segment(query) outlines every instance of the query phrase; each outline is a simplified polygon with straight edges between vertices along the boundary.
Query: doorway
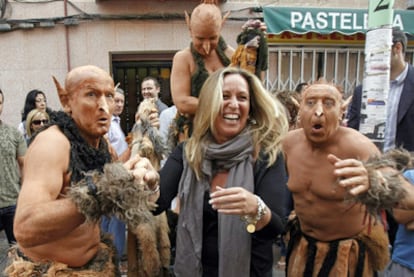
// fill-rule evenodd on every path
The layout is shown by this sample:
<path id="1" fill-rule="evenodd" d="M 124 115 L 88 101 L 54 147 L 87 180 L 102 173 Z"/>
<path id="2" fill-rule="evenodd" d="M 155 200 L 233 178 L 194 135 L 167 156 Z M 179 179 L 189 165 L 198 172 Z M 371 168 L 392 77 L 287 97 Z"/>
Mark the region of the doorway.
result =
<path id="1" fill-rule="evenodd" d="M 125 93 L 125 104 L 123 113 L 121 115 L 121 126 L 125 134 L 128 134 L 132 128 L 135 122 L 135 113 L 139 104 L 142 100 L 141 91 L 141 82 L 145 77 L 150 76 L 157 78 L 161 86 L 160 99 L 169 106 L 173 105 L 170 90 L 170 76 L 172 64 L 172 59 L 175 52 L 160 53 L 156 52 L 157 53 L 119 53 L 121 54 L 113 53 L 111 55 L 112 60 L 111 64 L 113 77 L 115 84 L 119 83 L 119 87 L 123 89 Z"/>

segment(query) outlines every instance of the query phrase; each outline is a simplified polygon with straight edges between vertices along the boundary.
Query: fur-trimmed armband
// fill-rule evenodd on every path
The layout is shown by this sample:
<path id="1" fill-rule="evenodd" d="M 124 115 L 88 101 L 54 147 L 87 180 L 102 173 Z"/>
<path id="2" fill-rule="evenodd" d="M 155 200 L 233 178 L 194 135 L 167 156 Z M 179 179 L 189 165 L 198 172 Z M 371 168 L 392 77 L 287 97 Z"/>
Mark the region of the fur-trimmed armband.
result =
<path id="1" fill-rule="evenodd" d="M 151 210 L 155 209 L 156 205 L 148 199 L 151 192 L 145 183 L 138 183 L 134 178 L 124 167 L 121 163 L 111 163 L 105 165 L 103 173 L 96 171 L 87 172 L 85 178 L 70 187 L 68 195 L 77 206 L 80 212 L 85 216 L 87 221 L 94 222 L 98 222 L 102 215 L 114 216 L 134 227 L 143 222 L 148 222 L 152 216 Z"/>
<path id="2" fill-rule="evenodd" d="M 371 214 L 378 214 L 378 211 L 382 209 L 391 209 L 405 196 L 405 190 L 402 185 L 403 179 L 401 172 L 403 170 L 408 166 L 408 162 L 411 162 L 410 154 L 406 151 L 399 149 L 395 149 L 380 156 L 374 157 L 365 162 L 364 165 L 368 172 L 370 187 L 367 192 L 351 198 L 351 200 L 362 203 L 367 207 L 367 211 Z"/>

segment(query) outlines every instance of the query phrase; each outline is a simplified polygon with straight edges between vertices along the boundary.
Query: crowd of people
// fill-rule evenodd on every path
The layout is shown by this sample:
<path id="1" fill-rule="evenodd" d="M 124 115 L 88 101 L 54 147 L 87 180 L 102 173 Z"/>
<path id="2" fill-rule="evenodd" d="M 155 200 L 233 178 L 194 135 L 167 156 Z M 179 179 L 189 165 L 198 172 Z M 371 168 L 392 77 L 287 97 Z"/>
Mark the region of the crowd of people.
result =
<path id="1" fill-rule="evenodd" d="M 142 104 L 148 99 L 154 105 L 145 117 L 138 106 L 135 127 L 153 143 L 152 151 L 158 155 L 158 164 L 153 163 L 148 152 L 135 152 L 134 147 L 143 141 L 130 140 L 134 130 L 122 130 L 119 120 L 124 108 L 125 93 L 106 71 L 94 65 L 79 66 L 68 72 L 63 86 L 53 77 L 62 107 L 55 111 L 47 106 L 46 93 L 37 89 L 29 91 L 24 104 L 21 123 L 15 128 L 0 121 L 0 225 L 6 233 L 9 245 L 7 276 L 76 276 L 119 276 L 127 270 L 121 261 L 151 248 L 135 251 L 139 245 L 157 245 L 160 255 L 148 264 L 154 276 L 232 276 L 271 277 L 274 269 L 273 247 L 277 238 L 281 239 L 283 265 L 287 276 L 412 276 L 414 272 L 414 193 L 413 138 L 411 128 L 414 117 L 413 89 L 414 70 L 404 59 L 408 39 L 403 32 L 393 29 L 389 102 L 384 149 L 379 149 L 370 139 L 359 132 L 362 87 L 356 87 L 349 109 L 340 87 L 322 79 L 299 84 L 296 91 L 271 93 L 265 89 L 261 75 L 230 65 L 234 49 L 227 45 L 220 33 L 226 18 L 215 4 L 206 1 L 198 5 L 186 19 L 191 37 L 190 46 L 177 52 L 173 60 L 171 76 L 171 93 L 174 105 L 168 108 L 160 99 L 160 86 L 156 77 L 148 76 L 141 82 Z M 163 252 L 154 236 L 136 236 L 133 246 L 126 237 L 127 229 L 149 231 L 136 226 L 155 226 L 157 215 L 172 209 L 179 222 L 170 221 L 169 252 Z M 124 204 L 131 194 L 142 200 L 142 206 L 131 211 Z M 6 97 L 0 89 L 0 117 Z M 387 220 L 395 220 L 395 230 L 390 230 Z M 129 264 L 129 272 L 142 272 Z M 117 189 L 117 184 L 124 184 L 128 190 Z"/>

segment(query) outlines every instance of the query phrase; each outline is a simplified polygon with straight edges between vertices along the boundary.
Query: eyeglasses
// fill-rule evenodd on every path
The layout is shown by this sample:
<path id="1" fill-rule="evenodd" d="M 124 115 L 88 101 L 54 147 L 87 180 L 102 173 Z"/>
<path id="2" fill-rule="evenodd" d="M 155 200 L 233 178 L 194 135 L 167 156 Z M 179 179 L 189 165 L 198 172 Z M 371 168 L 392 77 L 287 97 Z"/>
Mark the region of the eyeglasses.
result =
<path id="1" fill-rule="evenodd" d="M 35 125 L 46 124 L 50 121 L 46 119 L 42 119 L 44 120 L 33 120 L 32 123 L 33 124 Z"/>

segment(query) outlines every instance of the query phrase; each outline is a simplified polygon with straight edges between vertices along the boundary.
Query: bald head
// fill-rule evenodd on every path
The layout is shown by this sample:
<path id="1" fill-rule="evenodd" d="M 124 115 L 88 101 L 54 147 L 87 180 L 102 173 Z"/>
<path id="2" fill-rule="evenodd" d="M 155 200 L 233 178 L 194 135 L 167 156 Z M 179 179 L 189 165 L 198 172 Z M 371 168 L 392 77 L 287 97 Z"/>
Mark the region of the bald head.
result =
<path id="1" fill-rule="evenodd" d="M 98 67 L 93 65 L 86 65 L 84 66 L 76 67 L 68 73 L 65 82 L 65 89 L 68 94 L 71 94 L 78 89 L 88 83 L 92 80 L 101 80 L 107 82 L 111 82 L 113 87 L 114 86 L 112 78 L 109 73 Z"/>
<path id="2" fill-rule="evenodd" d="M 194 49 L 201 55 L 205 57 L 210 55 L 211 51 L 216 49 L 221 35 L 220 34 L 222 26 L 228 14 L 222 18 L 221 12 L 217 5 L 212 1 L 204 1 L 204 3 L 198 5 L 193 11 L 190 17 L 186 11 L 185 15 L 187 24 L 188 25 Z"/>
<path id="3" fill-rule="evenodd" d="M 93 93 L 113 96 L 115 88 L 113 80 L 109 73 L 98 67 L 91 65 L 87 65 L 74 68 L 68 73 L 65 82 L 65 89 L 61 86 L 57 79 L 53 76 L 53 80 L 56 86 L 61 104 L 65 112 L 71 113 L 73 109 L 73 103 L 70 102 L 75 98 L 79 98 L 80 93 Z M 104 110 L 108 113 L 112 111 L 109 106 Z"/>
<path id="4" fill-rule="evenodd" d="M 197 6 L 193 11 L 191 15 L 190 24 L 190 28 L 193 26 L 203 24 L 201 25 L 206 25 L 218 27 L 221 27 L 223 19 L 221 12 L 217 5 L 213 3 L 202 3 Z"/>
<path id="5" fill-rule="evenodd" d="M 333 94 L 337 96 L 338 96 L 341 100 L 343 95 L 343 91 L 342 87 L 335 84 L 331 82 L 329 82 L 325 79 L 324 78 L 320 78 L 320 79 L 310 84 L 306 84 L 302 91 L 302 95 L 310 91 L 323 90 L 324 90 Z"/>

